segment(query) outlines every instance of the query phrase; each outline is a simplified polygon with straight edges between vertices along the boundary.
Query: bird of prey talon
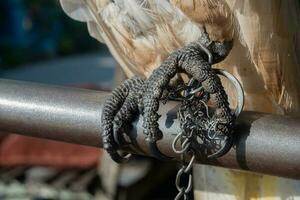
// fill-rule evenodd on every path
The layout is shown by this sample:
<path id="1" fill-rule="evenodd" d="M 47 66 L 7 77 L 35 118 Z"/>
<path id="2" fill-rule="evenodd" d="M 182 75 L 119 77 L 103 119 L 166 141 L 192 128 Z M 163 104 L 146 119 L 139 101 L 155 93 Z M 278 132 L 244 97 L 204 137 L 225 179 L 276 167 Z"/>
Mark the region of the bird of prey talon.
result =
<path id="1" fill-rule="evenodd" d="M 155 143 L 163 136 L 158 127 L 157 118 L 158 100 L 180 99 L 183 112 L 178 112 L 182 117 L 187 133 L 195 133 L 188 128 L 196 127 L 202 135 L 197 133 L 193 141 L 200 139 L 217 148 L 217 151 L 210 152 L 194 146 L 209 158 L 219 157 L 230 149 L 230 136 L 237 135 L 230 133 L 235 121 L 243 106 L 242 100 L 234 115 L 230 115 L 226 94 L 216 74 L 224 76 L 227 71 L 233 74 L 241 81 L 246 94 L 245 109 L 251 111 L 282 114 L 289 113 L 298 114 L 300 109 L 299 58 L 299 8 L 298 1 L 262 0 L 60 0 L 63 10 L 72 18 L 87 24 L 89 34 L 100 42 L 106 44 L 111 53 L 123 70 L 128 78 L 135 76 L 142 77 L 127 80 L 114 91 L 106 106 L 107 112 L 104 116 L 104 137 L 105 148 L 116 161 L 126 161 L 130 155 L 124 156 L 117 151 L 124 142 L 118 136 L 124 134 L 123 124 L 135 115 L 142 114 L 144 118 L 144 134 L 155 157 L 160 157 Z M 194 170 L 196 177 L 195 181 L 196 199 L 240 199 L 256 197 L 260 199 L 270 198 L 270 190 L 274 199 L 284 196 L 296 197 L 298 193 L 299 182 L 285 179 L 239 172 L 202 165 L 196 165 Z M 246 151 L 245 142 L 228 157 L 231 161 L 236 152 L 237 164 L 249 168 L 247 160 L 251 158 L 251 151 Z M 238 103 L 243 94 L 223 83 L 231 104 Z M 189 88 L 187 76 L 181 76 L 181 70 L 186 73 L 190 79 L 197 79 L 201 88 Z M 229 51 L 232 41 L 234 44 L 230 54 L 218 67 L 226 72 L 210 68 L 212 64 L 219 62 Z M 227 145 L 217 145 L 219 134 L 224 136 Z M 210 114 L 205 105 L 208 101 L 214 103 L 215 111 L 210 106 Z M 172 75 L 181 77 L 184 83 L 171 80 Z M 231 79 L 231 83 L 236 82 L 233 77 L 227 74 L 226 78 Z M 220 166 L 229 159 L 220 159 Z M 182 147 L 183 142 L 173 146 Z M 209 38 L 205 43 L 205 32 Z M 186 88 L 188 95 L 183 95 Z M 184 149 L 174 149 L 179 152 Z M 238 93 L 237 98 L 232 98 Z"/>
<path id="2" fill-rule="evenodd" d="M 104 148 L 111 154 L 113 159 L 117 161 L 126 161 L 129 155 L 124 156 L 117 151 L 123 142 L 118 141 L 120 135 L 124 134 L 124 124 L 129 122 L 138 114 L 143 115 L 143 133 L 151 151 L 156 157 L 165 158 L 157 149 L 156 142 L 164 136 L 159 128 L 158 121 L 160 116 L 157 112 L 159 108 L 159 101 L 168 99 L 165 94 L 169 92 L 173 93 L 181 87 L 180 81 L 187 82 L 186 78 L 195 80 L 200 84 L 205 95 L 200 98 L 208 97 L 209 101 L 214 104 L 215 110 L 212 117 L 207 117 L 206 122 L 200 126 L 203 131 L 208 130 L 206 138 L 214 138 L 209 134 L 226 135 L 230 134 L 235 117 L 231 112 L 226 94 L 218 76 L 212 65 L 222 61 L 229 53 L 233 45 L 235 25 L 233 13 L 226 1 L 212 0 L 194 0 L 190 1 L 166 0 L 153 1 L 145 0 L 119 0 L 115 1 L 107 0 L 60 0 L 63 9 L 74 19 L 87 22 L 89 33 L 98 40 L 107 44 L 112 54 L 129 77 L 122 85 L 115 89 L 104 107 L 102 119 L 103 129 L 103 140 Z M 211 157 L 222 155 L 213 153 L 206 156 Z M 199 114 L 204 111 L 197 108 Z M 186 73 L 187 77 L 181 75 Z M 194 96 L 199 95 L 198 91 Z"/>
<path id="3" fill-rule="evenodd" d="M 117 162 L 124 162 L 128 160 L 131 154 L 124 156 L 117 151 L 119 147 L 117 136 L 121 132 L 123 127 L 125 123 L 130 121 L 133 118 L 134 114 L 138 113 L 138 107 L 142 92 L 140 89 L 143 88 L 144 80 L 138 77 L 133 77 L 132 79 L 128 79 L 113 91 L 111 97 L 107 99 L 103 109 L 102 118 L 103 138 L 102 136 L 103 144 L 103 148 L 110 154 L 112 159 Z"/>
<path id="4" fill-rule="evenodd" d="M 211 67 L 212 64 L 219 62 L 227 56 L 232 46 L 231 42 L 220 42 L 210 41 L 206 33 L 200 39 L 182 48 L 175 51 L 156 69 L 153 72 L 148 79 L 144 80 L 137 77 L 127 80 L 119 87 L 114 90 L 111 98 L 109 98 L 104 106 L 102 115 L 103 133 L 103 140 L 104 148 L 111 154 L 113 159 L 119 162 L 121 160 L 115 158 L 117 147 L 114 140 L 113 134 L 117 135 L 125 124 L 131 120 L 137 112 L 142 110 L 144 134 L 151 150 L 155 155 L 163 158 L 155 147 L 155 143 L 163 136 L 159 128 L 158 120 L 160 116 L 157 112 L 159 108 L 159 103 L 164 91 L 168 86 L 172 78 L 176 75 L 183 72 L 187 73 L 189 77 L 193 78 L 202 84 L 204 92 L 208 93 L 216 108 L 215 115 L 213 116 L 215 123 L 215 130 L 216 134 L 229 135 L 234 118 L 230 109 L 226 94 L 219 78 L 215 72 Z"/>

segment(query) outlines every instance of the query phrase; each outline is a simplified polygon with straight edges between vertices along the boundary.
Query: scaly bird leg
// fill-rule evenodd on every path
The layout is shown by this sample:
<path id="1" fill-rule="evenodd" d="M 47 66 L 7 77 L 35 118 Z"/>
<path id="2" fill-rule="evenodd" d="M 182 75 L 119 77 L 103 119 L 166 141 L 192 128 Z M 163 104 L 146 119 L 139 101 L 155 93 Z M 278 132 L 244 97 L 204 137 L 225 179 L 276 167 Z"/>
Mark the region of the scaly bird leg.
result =
<path id="1" fill-rule="evenodd" d="M 103 143 L 104 147 L 114 160 L 118 162 L 126 161 L 128 157 L 124 157 L 117 152 L 118 147 L 118 136 L 125 122 L 129 122 L 133 118 L 133 114 L 137 113 L 139 109 L 143 111 L 143 126 L 145 135 L 153 154 L 157 157 L 162 158 L 167 158 L 158 151 L 155 143 L 163 136 L 159 128 L 158 120 L 160 116 L 157 112 L 159 107 L 159 103 L 165 90 L 169 84 L 171 79 L 178 73 L 184 71 L 201 83 L 205 92 L 209 93 L 212 100 L 215 104 L 216 110 L 213 117 L 216 122 L 215 130 L 221 134 L 229 134 L 230 128 L 234 119 L 230 109 L 226 94 L 219 78 L 211 67 L 211 62 L 215 63 L 225 58 L 231 47 L 231 43 L 225 43 L 211 42 L 205 37 L 198 41 L 190 44 L 185 47 L 174 52 L 164 61 L 160 67 L 153 71 L 152 75 L 145 81 L 137 77 L 127 80 L 120 86 L 114 90 L 112 95 L 107 101 L 104 107 L 102 119 L 103 129 Z"/>
<path id="2" fill-rule="evenodd" d="M 124 162 L 128 160 L 128 156 L 123 156 L 118 153 L 117 150 L 119 146 L 114 138 L 121 130 L 125 122 L 129 122 L 133 117 L 134 114 L 138 112 L 138 99 L 140 99 L 141 91 L 144 82 L 141 78 L 137 77 L 132 78 L 127 80 L 118 87 L 114 89 L 110 98 L 108 98 L 104 106 L 102 116 L 102 125 L 103 131 L 102 135 L 103 147 L 110 155 L 113 160 L 117 162 Z"/>
<path id="3" fill-rule="evenodd" d="M 226 94 L 219 78 L 211 67 L 211 64 L 207 61 L 211 58 L 206 54 L 208 49 L 212 53 L 212 62 L 218 62 L 226 57 L 231 48 L 231 43 L 208 42 L 206 47 L 203 43 L 204 42 L 200 40 L 189 45 L 172 53 L 158 69 L 154 70 L 151 76 L 145 82 L 145 93 L 143 96 L 143 104 L 144 108 L 143 117 L 144 117 L 143 126 L 147 141 L 151 144 L 155 144 L 161 137 L 161 133 L 159 129 L 158 120 L 160 116 L 157 113 L 159 106 L 159 101 L 164 90 L 172 77 L 174 77 L 176 73 L 184 71 L 200 82 L 201 82 L 205 92 L 209 93 L 213 102 L 216 106 L 216 110 L 213 117 L 216 122 L 216 132 L 223 134 L 229 134 L 230 128 L 234 119 L 230 109 Z M 207 48 L 204 52 L 203 47 Z"/>

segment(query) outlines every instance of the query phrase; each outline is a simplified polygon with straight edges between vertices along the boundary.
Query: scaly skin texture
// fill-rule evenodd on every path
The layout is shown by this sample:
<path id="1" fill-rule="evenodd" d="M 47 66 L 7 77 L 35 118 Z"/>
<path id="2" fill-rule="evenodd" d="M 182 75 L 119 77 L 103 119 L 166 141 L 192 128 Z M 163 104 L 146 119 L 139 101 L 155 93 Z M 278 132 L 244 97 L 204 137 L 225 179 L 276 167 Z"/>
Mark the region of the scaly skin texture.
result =
<path id="1" fill-rule="evenodd" d="M 111 96 L 107 99 L 105 104 L 103 108 L 102 119 L 102 136 L 103 148 L 109 153 L 113 160 L 117 162 L 122 162 L 128 160 L 120 155 L 117 153 L 118 145 L 114 139 L 113 134 L 115 131 L 119 132 L 124 124 L 124 123 L 128 122 L 132 119 L 134 114 L 138 112 L 138 100 L 141 99 L 142 89 L 144 81 L 138 77 L 133 77 L 132 79 L 128 79 L 113 91 Z"/>
<path id="2" fill-rule="evenodd" d="M 229 134 L 234 118 L 229 107 L 227 96 L 221 83 L 220 79 L 212 69 L 211 64 L 216 63 L 224 59 L 229 52 L 232 46 L 231 42 L 210 42 L 205 34 L 200 40 L 190 44 L 174 52 L 164 61 L 160 67 L 153 71 L 152 75 L 147 80 L 143 81 L 136 77 L 132 79 L 125 81 L 121 86 L 114 90 L 111 98 L 107 102 L 104 108 L 102 121 L 104 130 L 103 137 L 104 148 L 113 156 L 116 150 L 116 146 L 112 136 L 113 131 L 117 131 L 122 128 L 124 122 L 128 122 L 138 110 L 142 110 L 143 118 L 143 126 L 146 139 L 150 144 L 155 144 L 157 140 L 161 139 L 162 134 L 159 128 L 158 120 L 160 116 L 157 112 L 159 107 L 159 103 L 164 91 L 168 86 L 171 79 L 178 73 L 185 72 L 190 76 L 202 83 L 204 91 L 210 94 L 210 98 L 214 104 L 216 108 L 213 119 L 218 121 L 216 130 L 224 134 Z M 209 64 L 208 50 L 211 54 L 213 58 Z M 115 161 L 116 159 L 112 156 Z"/>

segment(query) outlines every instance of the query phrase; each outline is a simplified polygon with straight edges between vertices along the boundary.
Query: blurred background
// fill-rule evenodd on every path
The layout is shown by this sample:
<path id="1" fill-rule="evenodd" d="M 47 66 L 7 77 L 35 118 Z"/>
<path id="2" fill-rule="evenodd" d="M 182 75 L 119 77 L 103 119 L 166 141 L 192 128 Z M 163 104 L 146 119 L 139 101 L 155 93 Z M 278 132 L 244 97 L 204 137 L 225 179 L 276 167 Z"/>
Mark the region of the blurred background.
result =
<path id="1" fill-rule="evenodd" d="M 148 200 L 152 199 L 161 200 L 173 199 L 177 192 L 174 185 L 177 168 L 177 163 L 163 162 L 152 159 L 137 156 L 129 163 L 118 165 L 111 161 L 106 154 L 97 148 L 83 146 L 2 133 L 0 137 L 0 200 L 134 200 Z M 0 0 L 0 74 L 1 78 L 92 89 L 97 90 L 110 90 L 121 82 L 125 77 L 106 47 L 89 36 L 85 23 L 80 23 L 69 18 L 62 10 L 58 0 Z M 254 192 L 253 187 L 245 178 L 245 189 L 249 186 L 248 190 Z M 266 52 L 262 52 L 268 63 L 270 55 Z M 257 184 L 256 179 L 251 178 L 250 182 Z M 244 179 L 239 179 L 242 186 Z M 212 183 L 213 191 L 217 190 Z M 281 36 L 273 38 L 280 40 Z M 252 195 L 250 191 L 247 194 Z"/>
<path id="2" fill-rule="evenodd" d="M 172 199 L 177 194 L 174 186 L 176 167 L 175 163 L 164 163 L 142 157 L 138 157 L 131 162 L 120 166 L 112 162 L 99 149 L 64 143 L 38 139 L 10 134 L 1 134 L 0 149 L 0 200 L 13 199 L 34 199 L 38 200 L 63 199 L 100 199 Z M 105 45 L 101 44 L 88 35 L 86 24 L 77 22 L 69 18 L 62 10 L 57 0 L 0 0 L 0 74 L 2 78 L 85 88 L 99 90 L 109 90 L 124 78 L 119 68 L 115 68 L 116 64 Z"/>
<path id="3" fill-rule="evenodd" d="M 57 58 L 76 54 L 94 52 L 100 49 L 99 44 L 93 41 L 86 33 L 86 28 L 84 24 L 74 22 L 65 15 L 60 8 L 58 1 L 48 0 L 43 1 L 43 2 L 35 0 L 5 0 L 0 3 L 1 14 L 0 12 L 0 24 L 1 28 L 0 37 L 1 63 L 1 68 L 5 69 L 13 67 L 19 67 L 25 63 L 41 60 Z"/>
<path id="4" fill-rule="evenodd" d="M 131 162 L 122 166 L 114 164 L 100 149 L 65 143 L 2 133 L 0 144 L 0 199 L 40 200 L 47 199 L 79 199 L 172 199 L 176 194 L 176 190 L 173 184 L 176 170 L 175 165 L 138 157 Z M 86 24 L 77 22 L 69 18 L 62 10 L 57 0 L 2 0 L 0 4 L 0 72 L 1 78 L 86 88 L 100 90 L 109 90 L 124 78 L 121 71 L 115 68 L 116 64 L 105 45 L 101 44 L 88 35 Z M 161 170 L 157 171 L 158 166 Z"/>
<path id="5" fill-rule="evenodd" d="M 108 81 L 109 76 L 112 76 L 113 69 L 105 71 L 105 76 L 99 66 L 111 67 L 115 65 L 105 45 L 98 43 L 88 35 L 85 23 L 79 23 L 72 20 L 63 12 L 57 0 L 46 0 L 42 1 L 34 0 L 1 0 L 0 5 L 0 66 L 2 77 L 48 83 L 62 84 L 66 84 L 70 83 L 75 84 L 96 83 L 104 77 L 108 78 L 104 81 Z M 100 54 L 104 59 L 99 59 Z"/>

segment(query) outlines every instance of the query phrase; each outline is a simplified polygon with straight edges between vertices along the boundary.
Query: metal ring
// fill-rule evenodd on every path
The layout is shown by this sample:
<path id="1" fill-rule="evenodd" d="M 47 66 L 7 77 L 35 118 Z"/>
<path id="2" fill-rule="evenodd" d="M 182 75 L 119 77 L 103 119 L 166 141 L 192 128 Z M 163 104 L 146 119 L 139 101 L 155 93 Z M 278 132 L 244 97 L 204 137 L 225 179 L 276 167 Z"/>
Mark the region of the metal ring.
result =
<path id="1" fill-rule="evenodd" d="M 195 130 L 196 132 L 196 126 L 194 125 L 191 127 L 190 128 L 191 130 L 189 134 L 183 136 L 186 138 L 190 140 L 191 140 L 191 139 L 194 135 Z"/>
<path id="2" fill-rule="evenodd" d="M 182 167 L 178 172 L 176 176 L 175 184 L 178 191 L 182 190 L 182 188 L 180 186 L 180 182 L 182 174 L 186 172 L 183 171 L 185 171 Z M 189 177 L 188 187 L 183 191 L 186 193 L 187 193 L 191 190 L 192 186 L 192 174 L 189 173 L 188 175 Z"/>
<path id="3" fill-rule="evenodd" d="M 187 188 L 186 187 L 185 192 L 186 194 L 190 192 L 192 188 L 192 174 L 189 174 L 189 180 Z"/>
<path id="4" fill-rule="evenodd" d="M 185 193 L 185 189 L 183 188 L 182 187 L 179 191 L 179 192 L 174 199 L 175 200 L 179 200 Z"/>
<path id="5" fill-rule="evenodd" d="M 182 148 L 181 150 L 177 150 L 176 147 L 176 145 L 178 142 L 183 133 L 182 131 L 179 135 L 178 133 L 177 135 L 173 141 L 172 144 L 172 148 L 174 152 L 178 154 L 182 154 L 182 153 L 186 152 L 190 145 L 188 137 L 186 140 L 185 138 L 185 140 L 182 144 Z"/>
<path id="6" fill-rule="evenodd" d="M 217 74 L 225 77 L 226 78 L 232 83 L 235 88 L 236 93 L 237 97 L 237 104 L 236 108 L 234 112 L 235 117 L 238 117 L 242 111 L 244 106 L 244 91 L 241 84 L 237 78 L 233 75 L 227 71 L 223 69 L 213 69 Z M 186 90 L 185 93 L 185 97 L 187 97 L 190 95 L 192 95 L 198 92 L 202 89 L 202 86 L 199 87 L 191 91 L 187 94 Z M 192 78 L 191 78 L 188 84 L 188 86 L 196 79 Z"/>
<path id="7" fill-rule="evenodd" d="M 184 173 L 188 173 L 191 169 L 193 165 L 195 158 L 196 157 L 194 153 L 192 157 L 189 162 L 189 163 L 185 169 L 184 168 Z"/>
<path id="8" fill-rule="evenodd" d="M 203 88 L 203 86 L 201 86 L 189 92 L 189 95 L 193 95 L 197 93 L 198 92 L 200 92 Z"/>
<path id="9" fill-rule="evenodd" d="M 235 88 L 236 93 L 237 97 L 237 104 L 236 108 L 234 112 L 235 117 L 238 117 L 242 111 L 244 106 L 244 91 L 241 84 L 237 78 L 235 76 L 223 69 L 213 69 L 215 70 L 217 74 L 221 75 L 228 79 L 233 85 Z"/>
<path id="10" fill-rule="evenodd" d="M 201 43 L 200 41 L 198 44 L 203 51 L 207 54 L 208 58 L 208 63 L 211 64 L 212 64 L 213 60 L 213 57 L 211 52 L 209 51 L 211 50 L 207 50 L 209 49 L 202 44 Z"/>
<path id="11" fill-rule="evenodd" d="M 234 114 L 236 118 L 239 116 L 243 109 L 244 105 L 244 91 L 240 83 L 237 78 L 230 73 L 225 70 L 221 69 L 214 69 L 217 74 L 220 75 L 224 76 L 226 78 L 234 85 L 237 97 L 237 105 L 235 109 Z M 214 153 L 208 156 L 209 159 L 220 157 L 230 150 L 232 146 L 233 142 L 233 137 L 230 135 L 226 137 L 225 144 L 221 149 Z"/>

